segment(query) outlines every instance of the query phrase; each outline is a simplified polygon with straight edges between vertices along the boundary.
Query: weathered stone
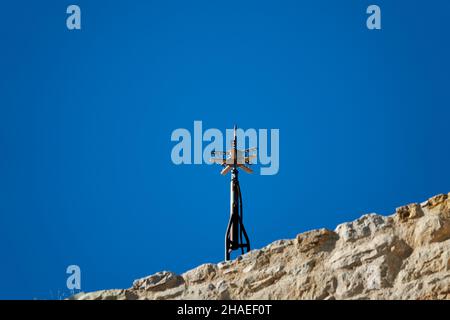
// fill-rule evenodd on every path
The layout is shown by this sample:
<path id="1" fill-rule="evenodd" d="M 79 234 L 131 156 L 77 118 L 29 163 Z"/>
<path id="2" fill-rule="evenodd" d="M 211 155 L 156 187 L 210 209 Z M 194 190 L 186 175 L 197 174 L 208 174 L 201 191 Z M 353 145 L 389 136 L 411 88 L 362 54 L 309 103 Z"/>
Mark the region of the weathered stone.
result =
<path id="1" fill-rule="evenodd" d="M 283 240 L 278 240 L 274 242 L 267 246 L 267 251 L 271 253 L 272 254 L 281 253 L 287 247 L 292 244 L 292 240 L 287 240 L 281 239 Z"/>
<path id="2" fill-rule="evenodd" d="M 390 222 L 387 217 L 375 214 L 365 214 L 360 218 L 354 221 L 341 224 L 336 227 L 335 232 L 345 241 L 355 241 L 362 238 L 368 237 L 372 235 L 377 231 L 386 227 L 390 227 Z"/>
<path id="3" fill-rule="evenodd" d="M 324 229 L 315 230 L 311 231 L 301 234 L 297 235 L 296 239 L 296 243 L 298 248 L 300 252 L 306 252 L 311 251 L 314 253 L 321 251 L 332 251 L 336 242 L 339 236 L 334 232 L 330 230 Z"/>
<path id="4" fill-rule="evenodd" d="M 408 204 L 410 205 L 400 207 L 396 209 L 396 214 L 397 216 L 400 221 L 404 222 L 410 219 L 415 219 L 423 216 L 425 214 L 424 213 L 421 206 L 420 205 L 415 203 L 416 204 Z"/>
<path id="5" fill-rule="evenodd" d="M 166 271 L 162 271 L 148 277 L 142 278 L 137 280 L 133 282 L 133 289 L 137 290 L 152 291 L 160 291 L 170 289 L 178 286 L 184 283 L 184 279 L 180 276 L 176 275 L 175 273 Z"/>
<path id="6" fill-rule="evenodd" d="M 222 280 L 217 285 L 217 291 L 218 295 L 217 298 L 221 300 L 229 300 L 230 298 L 229 286 L 227 282 Z"/>
<path id="7" fill-rule="evenodd" d="M 122 289 L 120 290 L 106 290 L 98 291 L 87 293 L 82 292 L 69 298 L 71 300 L 123 300 L 127 299 L 126 292 L 127 291 Z"/>
<path id="8" fill-rule="evenodd" d="M 450 238 L 450 219 L 445 219 L 440 216 L 436 215 L 428 215 L 422 218 L 417 222 L 414 230 L 414 240 L 415 246 L 419 246 L 428 243 L 436 242 L 440 242 L 446 240 Z"/>
<path id="9" fill-rule="evenodd" d="M 69 299 L 83 300 L 108 299 L 120 300 L 129 299 L 329 299 L 450 299 L 450 226 L 449 199 L 448 195 L 439 195 L 428 200 L 420 205 L 413 204 L 398 208 L 395 215 L 386 217 L 374 214 L 365 215 L 355 221 L 342 224 L 337 227 L 335 232 L 326 229 L 314 230 L 300 234 L 293 240 L 278 240 L 259 250 L 254 250 L 232 261 L 215 264 L 205 264 L 186 272 L 181 276 L 168 272 L 162 272 L 134 281 L 132 288 L 124 290 L 108 290 L 77 294 Z"/>
<path id="10" fill-rule="evenodd" d="M 204 264 L 198 267 L 187 272 L 182 275 L 186 282 L 190 282 L 188 283 L 191 284 L 203 281 L 207 279 L 209 280 L 213 278 L 216 274 L 218 268 L 216 265 L 207 263 L 209 264 Z"/>
<path id="11" fill-rule="evenodd" d="M 427 214 L 435 214 L 440 216 L 444 218 L 450 218 L 450 193 L 448 194 L 441 194 L 428 199 L 424 208 Z"/>
<path id="12" fill-rule="evenodd" d="M 450 261 L 450 240 L 438 243 L 434 243 L 415 249 L 406 261 L 398 276 L 398 281 L 405 282 L 421 279 L 426 276 L 437 273 L 446 273 L 450 275 L 449 271 Z"/>

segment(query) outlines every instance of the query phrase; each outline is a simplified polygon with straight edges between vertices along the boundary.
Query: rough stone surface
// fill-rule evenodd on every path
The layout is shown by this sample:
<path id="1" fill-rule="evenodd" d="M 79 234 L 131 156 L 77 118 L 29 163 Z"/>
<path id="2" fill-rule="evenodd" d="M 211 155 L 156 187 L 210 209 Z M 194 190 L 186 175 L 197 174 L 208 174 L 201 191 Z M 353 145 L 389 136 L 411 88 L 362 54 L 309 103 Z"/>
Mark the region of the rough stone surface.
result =
<path id="1" fill-rule="evenodd" d="M 81 293 L 69 298 L 86 300 L 105 299 L 123 300 L 128 299 L 450 299 L 450 197 L 446 193 L 431 198 L 420 204 L 412 204 L 398 208 L 392 216 L 383 216 L 375 214 L 364 215 L 355 221 L 341 224 L 333 231 L 325 229 L 314 230 L 300 234 L 294 239 L 277 241 L 261 249 L 254 250 L 232 261 L 215 264 L 208 263 L 179 275 L 165 271 L 134 281 L 132 288 L 119 290 L 106 290 L 88 293 Z"/>

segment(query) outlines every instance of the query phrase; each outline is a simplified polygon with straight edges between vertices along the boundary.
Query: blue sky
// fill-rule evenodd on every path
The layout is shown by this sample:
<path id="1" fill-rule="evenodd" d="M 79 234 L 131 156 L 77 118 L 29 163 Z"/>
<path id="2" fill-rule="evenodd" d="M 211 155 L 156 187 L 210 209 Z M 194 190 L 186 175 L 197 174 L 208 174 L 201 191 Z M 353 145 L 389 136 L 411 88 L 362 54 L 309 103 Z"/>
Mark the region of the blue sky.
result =
<path id="1" fill-rule="evenodd" d="M 331 228 L 370 212 L 390 215 L 398 206 L 450 191 L 449 104 L 450 63 L 449 26 L 450 3 L 446 0 L 416 1 L 123 1 L 40 1 L 9 1 L 0 8 L 0 298 L 53 299 L 67 295 L 65 269 L 70 264 L 80 265 L 82 291 L 129 287 L 134 279 L 162 270 L 182 272 L 202 263 L 222 261 L 224 235 L 229 213 L 229 177 L 219 176 L 220 167 L 202 165 L 176 166 L 170 160 L 172 130 L 179 128 L 193 129 L 193 120 L 201 120 L 205 128 L 229 129 L 235 123 L 244 128 L 280 128 L 280 171 L 276 176 L 241 175 L 246 227 L 253 245 L 256 249 L 280 238 L 292 238 L 300 232 L 321 227 Z M 77 3 L 82 9 L 82 31 L 68 31 L 65 24 L 67 5 Z M 382 31 L 369 31 L 365 26 L 367 6 L 376 3 L 382 9 Z"/>

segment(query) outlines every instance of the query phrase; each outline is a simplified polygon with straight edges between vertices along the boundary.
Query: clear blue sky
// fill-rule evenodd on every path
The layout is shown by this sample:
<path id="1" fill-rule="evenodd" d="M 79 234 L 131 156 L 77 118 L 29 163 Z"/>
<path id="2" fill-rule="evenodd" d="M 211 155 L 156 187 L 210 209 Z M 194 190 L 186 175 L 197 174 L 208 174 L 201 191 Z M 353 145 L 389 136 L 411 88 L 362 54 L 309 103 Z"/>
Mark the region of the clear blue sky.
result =
<path id="1" fill-rule="evenodd" d="M 254 247 L 261 247 L 279 238 L 290 238 L 309 229 L 334 226 L 369 212 L 391 214 L 398 205 L 424 200 L 435 194 L 449 192 L 450 47 L 449 43 L 450 1 L 420 1 L 273 1 L 56 1 L 17 1 L 1 2 L 0 13 L 0 298 L 56 298 L 67 293 L 65 268 L 72 263 L 81 266 L 83 291 L 129 287 L 134 279 L 165 269 L 180 273 L 201 263 L 222 261 L 223 243 L 228 216 L 229 178 L 218 175 L 221 168 L 203 165 L 175 167 L 170 160 L 171 132 L 178 127 L 192 129 L 194 120 L 202 120 L 205 127 L 225 130 L 236 123 L 245 128 L 280 128 L 280 172 L 277 176 L 241 175 L 246 227 Z M 65 24 L 67 5 L 77 3 L 82 9 L 82 31 L 68 31 Z M 367 5 L 378 4 L 382 11 L 382 31 L 369 31 L 365 26 Z"/>

